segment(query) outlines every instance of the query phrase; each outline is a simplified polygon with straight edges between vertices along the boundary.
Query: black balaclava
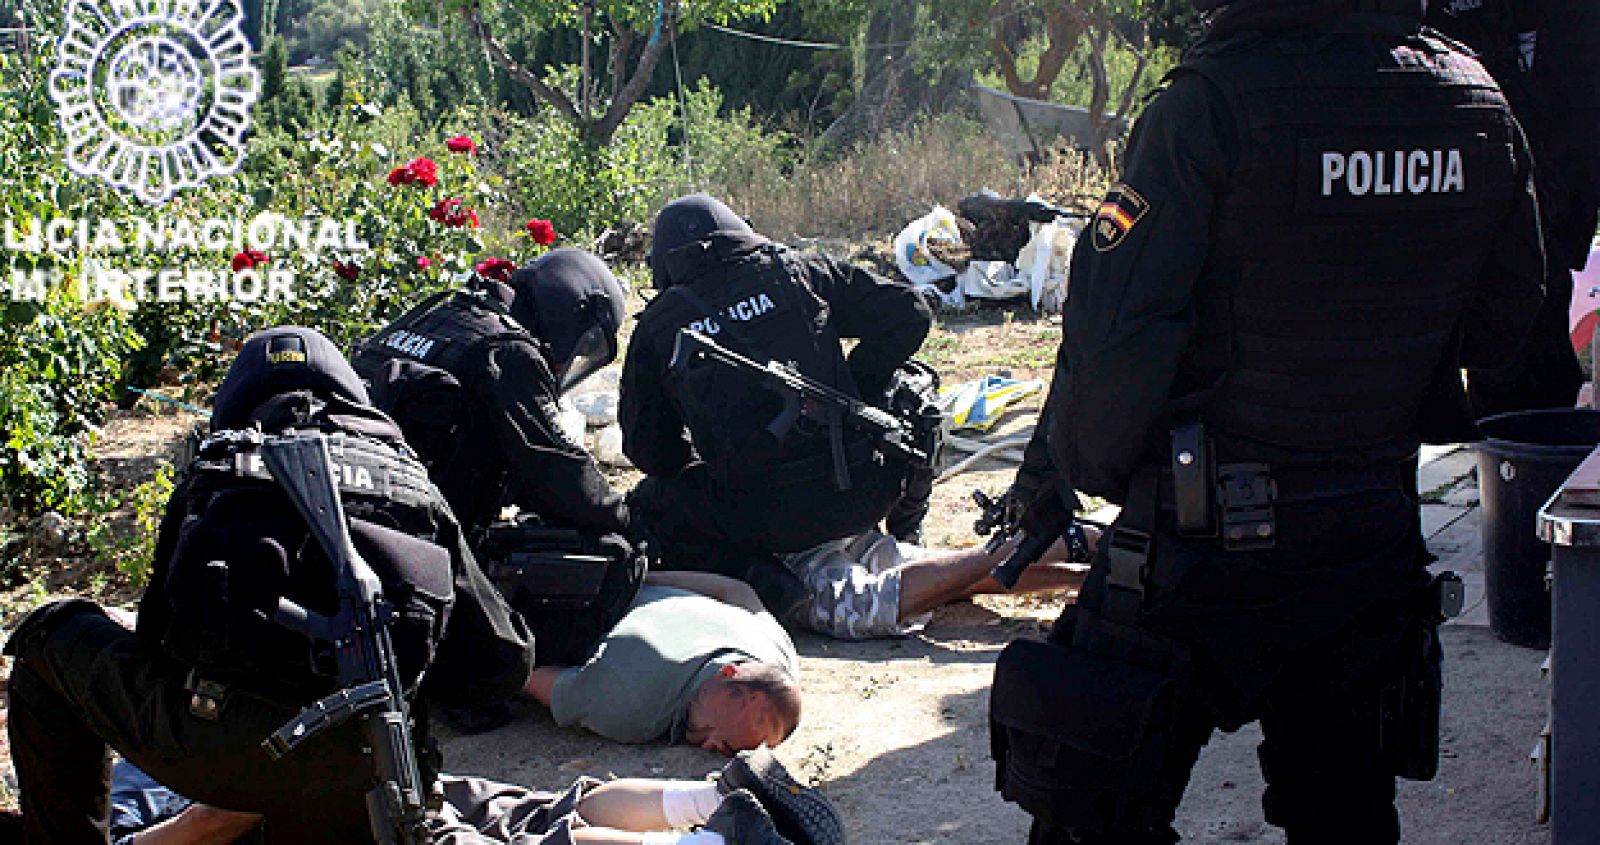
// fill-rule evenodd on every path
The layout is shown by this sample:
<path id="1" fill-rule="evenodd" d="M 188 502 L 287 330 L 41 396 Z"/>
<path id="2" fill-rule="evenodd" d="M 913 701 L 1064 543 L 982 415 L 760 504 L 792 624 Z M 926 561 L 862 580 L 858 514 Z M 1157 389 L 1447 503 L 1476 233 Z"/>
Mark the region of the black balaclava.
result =
<path id="1" fill-rule="evenodd" d="M 213 401 L 212 431 L 249 427 L 252 413 L 269 400 L 286 393 L 306 390 L 324 400 L 341 400 L 359 406 L 370 406 L 369 397 L 358 376 L 334 344 L 315 329 L 294 326 L 284 326 L 258 332 L 246 341 L 232 364 Z"/>
<path id="2" fill-rule="evenodd" d="M 509 282 L 516 295 L 511 305 L 512 316 L 547 346 L 550 367 L 557 376 L 563 393 L 615 359 L 618 351 L 617 334 L 625 315 L 625 293 L 620 282 L 601 259 L 584 250 L 564 248 L 549 252 L 515 272 Z"/>
<path id="3" fill-rule="evenodd" d="M 759 238 L 746 221 L 722 202 L 704 193 L 699 193 L 677 199 L 665 206 L 657 216 L 652 232 L 652 242 L 649 260 L 655 288 L 663 290 L 682 279 L 673 278 L 669 267 L 678 262 L 669 261 L 669 256 L 682 253 L 689 247 L 707 244 L 715 234 L 746 238 Z"/>

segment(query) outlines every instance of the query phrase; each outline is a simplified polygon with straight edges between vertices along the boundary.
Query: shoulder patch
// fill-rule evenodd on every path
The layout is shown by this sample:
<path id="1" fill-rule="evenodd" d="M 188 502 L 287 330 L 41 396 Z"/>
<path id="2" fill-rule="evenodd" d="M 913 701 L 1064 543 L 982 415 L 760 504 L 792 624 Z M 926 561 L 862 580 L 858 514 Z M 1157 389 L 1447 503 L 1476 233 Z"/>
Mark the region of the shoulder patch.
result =
<path id="1" fill-rule="evenodd" d="M 1109 189 L 1090 225 L 1092 242 L 1096 250 L 1106 253 L 1120 245 L 1149 209 L 1149 203 L 1129 185 L 1119 181 Z"/>

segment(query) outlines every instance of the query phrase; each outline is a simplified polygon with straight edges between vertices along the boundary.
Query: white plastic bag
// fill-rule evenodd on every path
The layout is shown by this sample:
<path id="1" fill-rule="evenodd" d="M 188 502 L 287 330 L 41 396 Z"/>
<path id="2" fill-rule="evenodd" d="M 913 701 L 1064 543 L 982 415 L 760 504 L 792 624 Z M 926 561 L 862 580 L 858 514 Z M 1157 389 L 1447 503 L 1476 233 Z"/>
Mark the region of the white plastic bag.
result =
<path id="1" fill-rule="evenodd" d="M 917 286 L 928 285 L 956 275 L 956 271 L 938 260 L 927 250 L 926 245 L 929 240 L 941 240 L 957 243 L 961 241 L 960 232 L 954 215 L 942 206 L 935 206 L 930 213 L 911 222 L 898 234 L 893 243 L 897 265 L 906 278 Z"/>
<path id="2" fill-rule="evenodd" d="M 1016 267 L 1020 276 L 1027 279 L 1031 305 L 1036 310 L 1054 313 L 1061 310 L 1067 292 L 1069 264 L 1079 231 L 1077 227 L 1059 219 L 1054 222 L 1034 225 L 1033 237 L 1017 256 Z"/>
<path id="3" fill-rule="evenodd" d="M 1003 300 L 1027 294 L 1030 290 L 1028 278 L 1018 275 L 1010 262 L 973 260 L 958 279 L 958 290 L 967 298 L 995 300 Z"/>

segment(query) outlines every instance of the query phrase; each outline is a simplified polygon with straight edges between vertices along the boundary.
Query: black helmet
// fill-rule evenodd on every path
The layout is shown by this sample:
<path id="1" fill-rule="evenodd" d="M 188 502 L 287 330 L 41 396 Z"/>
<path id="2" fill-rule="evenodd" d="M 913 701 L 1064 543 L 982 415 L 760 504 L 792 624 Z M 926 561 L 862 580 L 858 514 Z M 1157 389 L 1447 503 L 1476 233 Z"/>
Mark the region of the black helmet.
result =
<path id="1" fill-rule="evenodd" d="M 549 252 L 515 272 L 509 282 L 516 295 L 511 306 L 512 316 L 548 347 L 550 365 L 558 379 L 562 393 L 616 359 L 618 351 L 617 333 L 625 316 L 625 293 L 619 281 L 600 258 L 580 249 L 562 248 Z"/>
<path id="2" fill-rule="evenodd" d="M 699 193 L 680 198 L 666 205 L 657 215 L 652 232 L 652 242 L 649 260 L 655 287 L 663 290 L 674 283 L 667 269 L 666 256 L 687 246 L 708 241 L 713 234 L 720 233 L 750 236 L 754 233 L 748 222 L 722 202 L 704 193 Z"/>
<path id="3" fill-rule="evenodd" d="M 308 391 L 324 400 L 344 400 L 357 405 L 370 405 L 368 394 L 354 370 L 332 342 L 316 330 L 297 326 L 283 326 L 258 332 L 246 341 L 230 367 L 213 401 L 212 430 L 217 431 L 247 427 L 251 413 L 274 396 L 296 391 Z"/>

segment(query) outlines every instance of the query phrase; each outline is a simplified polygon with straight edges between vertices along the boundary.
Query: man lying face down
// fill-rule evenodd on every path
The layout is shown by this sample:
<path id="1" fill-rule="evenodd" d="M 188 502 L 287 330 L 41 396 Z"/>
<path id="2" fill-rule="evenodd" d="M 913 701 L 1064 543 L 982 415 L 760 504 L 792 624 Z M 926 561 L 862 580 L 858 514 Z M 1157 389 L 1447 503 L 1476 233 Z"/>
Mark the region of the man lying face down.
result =
<path id="1" fill-rule="evenodd" d="M 628 612 L 581 666 L 544 666 L 534 670 L 525 691 L 549 708 L 558 725 L 581 727 L 620 743 L 646 743 L 660 739 L 691 744 L 727 757 L 763 744 L 775 747 L 791 734 L 800 720 L 799 662 L 792 639 L 746 584 L 733 579 L 705 573 L 651 573 Z"/>

